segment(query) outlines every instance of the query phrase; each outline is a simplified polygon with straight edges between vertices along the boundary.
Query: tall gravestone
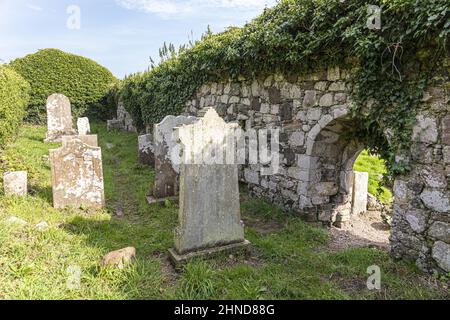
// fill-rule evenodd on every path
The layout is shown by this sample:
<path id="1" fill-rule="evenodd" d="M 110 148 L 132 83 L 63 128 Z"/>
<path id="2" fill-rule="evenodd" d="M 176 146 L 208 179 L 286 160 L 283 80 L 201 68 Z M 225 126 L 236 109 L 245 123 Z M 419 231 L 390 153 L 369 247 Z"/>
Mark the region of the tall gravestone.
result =
<path id="1" fill-rule="evenodd" d="M 55 208 L 75 207 L 94 208 L 96 209 L 103 208 L 105 203 L 101 148 L 91 146 L 76 138 L 70 140 L 59 149 L 50 150 L 50 157 L 52 177 L 53 199 L 53 204 Z"/>
<path id="2" fill-rule="evenodd" d="M 182 158 L 180 166 L 180 196 L 179 225 L 175 232 L 175 248 L 169 250 L 172 262 L 179 264 L 186 260 L 196 256 L 208 255 L 213 253 L 247 246 L 249 242 L 244 239 L 244 228 L 241 221 L 238 180 L 238 166 L 235 160 L 227 161 L 225 154 L 228 147 L 229 137 L 233 139 L 237 124 L 228 124 L 218 115 L 214 109 L 209 108 L 204 117 L 193 124 L 180 127 L 176 131 L 176 136 L 182 144 Z"/>
<path id="3" fill-rule="evenodd" d="M 368 188 L 369 174 L 366 172 L 356 172 L 355 170 L 354 175 L 353 195 L 352 212 L 353 215 L 356 215 L 367 212 L 368 198 Z"/>
<path id="4" fill-rule="evenodd" d="M 61 137 L 64 135 L 72 135 L 77 134 L 73 128 L 72 116 L 71 111 L 71 105 L 69 99 L 65 96 L 61 94 L 54 94 L 48 97 L 46 105 L 47 113 L 47 122 L 48 130 L 46 136 L 45 142 L 61 142 Z"/>
<path id="5" fill-rule="evenodd" d="M 173 135 L 175 127 L 186 124 L 191 124 L 198 120 L 194 117 L 178 116 L 167 116 L 162 122 L 154 126 L 154 147 L 155 169 L 155 181 L 152 196 L 148 196 L 149 203 L 161 202 L 168 198 L 178 197 L 179 191 L 179 164 L 173 161 L 172 156 L 178 152 L 179 152 L 180 146 L 174 138 Z"/>

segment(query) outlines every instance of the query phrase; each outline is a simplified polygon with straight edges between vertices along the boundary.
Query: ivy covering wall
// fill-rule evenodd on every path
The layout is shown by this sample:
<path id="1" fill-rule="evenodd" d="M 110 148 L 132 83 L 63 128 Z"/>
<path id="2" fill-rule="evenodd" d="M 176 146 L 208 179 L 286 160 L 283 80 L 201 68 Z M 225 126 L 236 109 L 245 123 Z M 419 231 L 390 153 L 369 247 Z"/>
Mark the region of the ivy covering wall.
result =
<path id="1" fill-rule="evenodd" d="M 372 151 L 379 153 L 387 162 L 391 174 L 401 173 L 409 168 L 394 161 L 395 154 L 408 146 L 415 117 L 415 111 L 426 87 L 437 69 L 449 72 L 444 60 L 448 55 L 449 13 L 447 0 L 308 0 L 282 0 L 278 5 L 265 11 L 258 17 L 242 28 L 232 28 L 220 34 L 206 33 L 201 40 L 176 52 L 172 50 L 165 50 L 162 62 L 146 72 L 132 75 L 125 79 L 119 95 L 138 125 L 157 123 L 167 115 L 181 113 L 185 103 L 205 82 L 226 79 L 243 81 L 275 73 L 290 74 L 306 73 L 319 68 L 342 64 L 345 60 L 357 66 L 352 79 L 353 116 L 360 122 L 359 135 Z M 367 27 L 368 19 L 373 12 L 368 12 L 369 4 L 381 7 L 381 30 L 374 30 Z M 386 138 L 387 131 L 390 137 L 389 144 Z"/>

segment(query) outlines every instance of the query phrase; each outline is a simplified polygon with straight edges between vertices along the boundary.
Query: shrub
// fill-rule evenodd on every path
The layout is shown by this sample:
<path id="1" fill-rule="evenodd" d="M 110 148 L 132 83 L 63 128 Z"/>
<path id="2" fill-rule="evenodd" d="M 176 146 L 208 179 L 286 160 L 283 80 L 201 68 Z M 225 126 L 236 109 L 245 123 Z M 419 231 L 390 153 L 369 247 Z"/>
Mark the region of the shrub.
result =
<path id="1" fill-rule="evenodd" d="M 19 75 L 10 68 L 0 65 L 0 148 L 4 146 L 7 141 L 13 136 L 21 123 L 25 114 L 25 109 L 28 104 L 30 87 L 28 83 Z"/>
<path id="2" fill-rule="evenodd" d="M 109 70 L 89 59 L 79 56 L 66 53 L 56 49 L 45 49 L 10 62 L 10 66 L 25 79 L 31 84 L 31 97 L 27 112 L 26 120 L 33 122 L 44 122 L 46 113 L 45 106 L 47 97 L 54 93 L 61 93 L 67 96 L 71 100 L 73 115 L 78 116 L 83 114 L 90 108 L 95 109 L 105 104 L 105 99 L 110 91 L 111 86 L 118 81 Z"/>

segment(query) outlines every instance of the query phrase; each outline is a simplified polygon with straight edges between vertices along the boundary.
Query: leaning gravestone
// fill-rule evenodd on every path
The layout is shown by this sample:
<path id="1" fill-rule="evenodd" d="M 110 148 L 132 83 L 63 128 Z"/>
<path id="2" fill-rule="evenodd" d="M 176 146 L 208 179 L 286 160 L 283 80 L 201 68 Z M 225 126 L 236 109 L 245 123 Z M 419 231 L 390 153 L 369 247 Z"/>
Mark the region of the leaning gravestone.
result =
<path id="1" fill-rule="evenodd" d="M 86 117 L 82 117 L 84 118 L 78 118 L 77 123 L 78 134 L 81 135 L 86 135 L 90 134 L 90 123 L 88 118 Z"/>
<path id="2" fill-rule="evenodd" d="M 75 207 L 96 208 L 94 209 L 103 208 L 105 203 L 104 194 L 104 187 L 102 163 L 101 148 L 91 146 L 84 143 L 79 139 L 72 139 L 59 149 L 50 150 L 50 156 L 52 176 L 53 200 L 53 204 L 55 208 Z"/>
<path id="3" fill-rule="evenodd" d="M 90 146 L 97 147 L 98 147 L 98 139 L 97 135 L 76 135 L 74 136 L 63 136 L 62 139 L 62 145 L 64 146 L 68 144 L 68 142 L 69 142 L 74 139 L 78 139 L 82 141 L 84 143 Z"/>
<path id="4" fill-rule="evenodd" d="M 54 94 L 48 97 L 46 106 L 47 110 L 47 120 L 48 130 L 46 136 L 45 142 L 61 142 L 61 137 L 64 135 L 72 135 L 77 134 L 73 128 L 72 118 L 71 111 L 71 105 L 69 99 L 65 96 L 61 94 Z"/>
<path id="5" fill-rule="evenodd" d="M 155 169 L 155 181 L 153 191 L 153 196 L 148 196 L 148 201 L 150 204 L 158 202 L 164 202 L 165 199 L 177 197 L 179 193 L 179 164 L 173 161 L 172 160 L 172 155 L 180 149 L 180 145 L 173 139 L 174 128 L 184 124 L 191 124 L 198 120 L 196 117 L 176 116 L 167 116 L 162 122 L 154 126 L 154 147 Z"/>
<path id="6" fill-rule="evenodd" d="M 354 175 L 353 196 L 353 200 L 352 207 L 353 205 L 352 214 L 356 215 L 367 212 L 368 200 L 368 186 L 369 174 L 365 172 L 356 172 L 355 170 Z"/>
<path id="7" fill-rule="evenodd" d="M 243 225 L 241 221 L 238 180 L 238 166 L 235 160 L 231 161 L 225 161 L 225 157 L 219 157 L 226 153 L 228 138 L 233 136 L 239 125 L 226 123 L 218 115 L 214 109 L 210 108 L 202 119 L 192 125 L 186 125 L 176 129 L 176 135 L 182 146 L 182 159 L 180 167 L 180 199 L 179 224 L 175 233 L 175 248 L 169 250 L 172 262 L 177 265 L 193 257 L 212 254 L 213 253 L 247 246 L 249 242 L 245 240 Z M 207 155 L 214 155 L 214 159 L 210 159 Z"/>
<path id="8" fill-rule="evenodd" d="M 19 171 L 17 172 L 5 172 L 3 176 L 4 193 L 8 196 L 12 195 L 17 196 L 27 196 L 27 172 L 23 171 Z"/>
<path id="9" fill-rule="evenodd" d="M 145 134 L 147 135 L 142 135 L 138 137 L 138 151 L 139 163 L 153 167 L 155 165 L 154 148 L 153 139 L 153 135 L 151 134 Z"/>

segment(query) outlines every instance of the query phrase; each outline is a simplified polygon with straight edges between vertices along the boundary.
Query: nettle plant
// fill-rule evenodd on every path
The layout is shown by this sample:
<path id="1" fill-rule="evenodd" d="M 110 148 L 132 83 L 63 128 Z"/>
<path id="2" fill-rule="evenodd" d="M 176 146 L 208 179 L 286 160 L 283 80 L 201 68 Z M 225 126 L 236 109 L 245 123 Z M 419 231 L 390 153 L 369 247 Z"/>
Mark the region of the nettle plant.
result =
<path id="1" fill-rule="evenodd" d="M 448 53 L 449 13 L 447 0 L 284 0 L 274 7 L 266 10 L 258 17 L 241 28 L 230 28 L 223 33 L 213 34 L 209 31 L 198 41 L 191 43 L 177 51 L 171 45 L 160 52 L 164 58 L 157 66 L 152 65 L 149 71 L 130 76 L 124 82 L 119 95 L 139 125 L 158 123 L 165 115 L 181 113 L 185 104 L 203 84 L 209 81 L 241 81 L 278 73 L 289 75 L 297 75 L 332 66 L 342 65 L 342 61 L 351 61 L 355 68 L 351 80 L 353 104 L 352 113 L 359 127 L 358 136 L 368 147 L 371 152 L 380 154 L 387 162 L 388 176 L 401 174 L 408 170 L 407 164 L 395 162 L 395 155 L 409 146 L 412 128 L 417 110 L 425 89 L 436 74 L 436 70 L 445 70 L 444 61 Z M 370 26 L 377 12 L 381 13 L 379 28 Z"/>

